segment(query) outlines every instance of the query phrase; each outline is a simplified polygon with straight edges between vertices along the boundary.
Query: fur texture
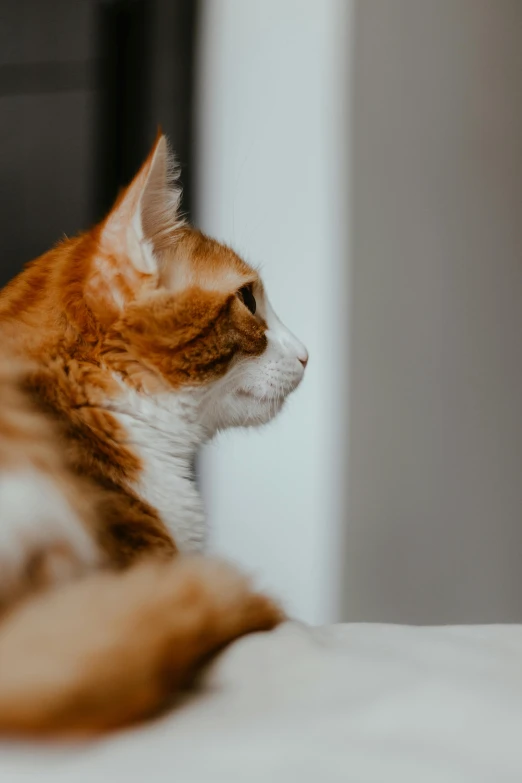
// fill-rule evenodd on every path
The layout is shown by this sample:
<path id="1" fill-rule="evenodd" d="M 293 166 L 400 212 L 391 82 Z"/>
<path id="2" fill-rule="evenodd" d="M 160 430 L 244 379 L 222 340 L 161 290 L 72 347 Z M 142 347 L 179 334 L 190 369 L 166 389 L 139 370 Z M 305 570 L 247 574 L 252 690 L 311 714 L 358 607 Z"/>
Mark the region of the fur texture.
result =
<path id="1" fill-rule="evenodd" d="M 103 559 L 95 542 L 97 521 L 87 483 L 70 471 L 56 444 L 57 431 L 53 424 L 30 403 L 21 386 L 28 369 L 12 357 L 0 359 L 0 610 L 4 609 L 27 590 L 62 581 L 102 564 Z"/>
<path id="2" fill-rule="evenodd" d="M 124 723 L 157 709 L 174 688 L 187 682 L 199 662 L 242 633 L 272 628 L 281 618 L 276 605 L 254 593 L 232 568 L 175 554 L 202 549 L 205 538 L 203 508 L 192 475 L 196 449 L 223 427 L 261 425 L 272 418 L 301 380 L 307 360 L 306 350 L 273 313 L 258 274 L 231 250 L 185 224 L 179 214 L 180 191 L 164 137 L 160 136 L 144 165 L 103 222 L 85 234 L 65 241 L 33 262 L 0 293 L 0 335 L 23 365 L 17 368 L 9 358 L 0 367 L 0 603 L 6 614 L 0 626 L 0 728 L 7 730 L 97 730 Z"/>

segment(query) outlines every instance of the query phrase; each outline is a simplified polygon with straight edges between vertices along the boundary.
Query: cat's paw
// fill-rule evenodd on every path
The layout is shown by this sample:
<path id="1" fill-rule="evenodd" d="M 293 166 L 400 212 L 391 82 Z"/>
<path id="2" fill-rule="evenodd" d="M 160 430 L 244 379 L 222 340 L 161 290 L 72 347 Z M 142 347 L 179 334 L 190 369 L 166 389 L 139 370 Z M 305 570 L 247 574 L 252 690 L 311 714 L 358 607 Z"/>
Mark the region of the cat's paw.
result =
<path id="1" fill-rule="evenodd" d="M 234 566 L 217 559 L 195 557 L 188 559 L 182 566 L 189 574 L 192 570 L 195 579 L 194 586 L 200 595 L 200 599 L 208 602 L 208 611 L 213 623 L 217 623 L 225 633 L 230 632 L 234 633 L 239 631 L 243 633 L 270 630 L 285 620 L 284 611 L 273 599 L 255 589 L 250 579 Z"/>
<path id="2" fill-rule="evenodd" d="M 284 621 L 285 616 L 279 605 L 269 597 L 253 588 L 250 580 L 235 567 L 216 559 L 199 556 L 178 556 L 158 573 L 161 582 L 162 602 L 168 612 L 177 634 L 183 628 L 181 635 L 186 637 L 186 651 L 194 658 L 207 655 L 245 634 L 271 630 Z"/>

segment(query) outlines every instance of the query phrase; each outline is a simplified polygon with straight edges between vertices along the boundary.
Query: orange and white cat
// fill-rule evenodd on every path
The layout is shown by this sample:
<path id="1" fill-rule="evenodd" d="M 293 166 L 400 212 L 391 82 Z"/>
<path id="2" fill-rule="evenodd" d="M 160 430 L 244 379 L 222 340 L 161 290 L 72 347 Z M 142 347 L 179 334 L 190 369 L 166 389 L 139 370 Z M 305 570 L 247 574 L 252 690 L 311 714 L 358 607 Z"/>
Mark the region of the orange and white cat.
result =
<path id="1" fill-rule="evenodd" d="M 302 379 L 308 357 L 304 346 L 286 329 L 272 310 L 258 274 L 230 249 L 187 225 L 179 213 L 180 189 L 165 138 L 160 135 L 144 165 L 104 221 L 89 232 L 65 241 L 33 262 L 0 293 L 0 337 L 13 356 L 0 362 L 0 728 L 3 732 L 98 731 L 146 716 L 163 706 L 175 690 L 189 682 L 202 662 L 241 634 L 273 628 L 283 616 L 271 599 L 255 592 L 233 568 L 198 554 L 205 542 L 204 512 L 192 471 L 197 448 L 222 428 L 263 424 L 272 418 Z"/>

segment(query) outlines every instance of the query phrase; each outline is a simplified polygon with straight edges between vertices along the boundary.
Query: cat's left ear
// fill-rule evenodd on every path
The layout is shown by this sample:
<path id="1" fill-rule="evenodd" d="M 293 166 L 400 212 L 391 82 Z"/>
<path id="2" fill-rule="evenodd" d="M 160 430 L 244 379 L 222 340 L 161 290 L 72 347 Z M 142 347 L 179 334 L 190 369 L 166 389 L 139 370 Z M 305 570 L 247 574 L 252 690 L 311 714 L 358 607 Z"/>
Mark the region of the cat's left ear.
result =
<path id="1" fill-rule="evenodd" d="M 111 252 L 111 256 L 130 262 L 136 272 L 148 275 L 155 275 L 158 270 L 158 259 L 162 249 L 174 240 L 176 231 L 184 224 L 179 212 L 181 196 L 181 188 L 178 180 L 179 172 L 168 146 L 165 136 L 160 133 L 148 157 L 131 183 L 122 193 L 102 225 L 100 238 L 102 246 Z"/>

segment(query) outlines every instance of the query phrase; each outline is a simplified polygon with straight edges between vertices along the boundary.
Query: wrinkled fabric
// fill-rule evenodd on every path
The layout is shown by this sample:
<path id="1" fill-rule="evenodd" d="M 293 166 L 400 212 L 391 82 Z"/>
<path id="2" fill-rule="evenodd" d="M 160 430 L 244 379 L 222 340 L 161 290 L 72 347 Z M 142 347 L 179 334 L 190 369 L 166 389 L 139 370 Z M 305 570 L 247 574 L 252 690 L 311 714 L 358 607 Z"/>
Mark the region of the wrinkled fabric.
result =
<path id="1" fill-rule="evenodd" d="M 153 722 L 94 742 L 60 745 L 2 742 L 0 746 L 0 781 L 74 783 L 78 781 L 168 783 L 330 783 L 512 783 L 522 782 L 522 626 L 479 626 L 432 628 L 355 624 L 312 629 L 289 622 L 271 634 L 247 637 L 229 648 L 208 670 L 199 693 L 186 699 L 177 709 Z"/>

